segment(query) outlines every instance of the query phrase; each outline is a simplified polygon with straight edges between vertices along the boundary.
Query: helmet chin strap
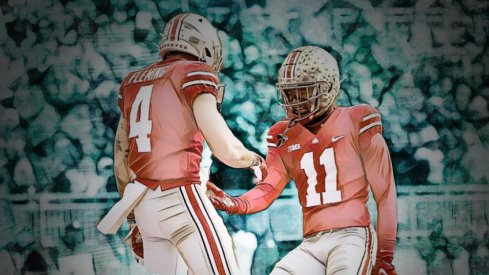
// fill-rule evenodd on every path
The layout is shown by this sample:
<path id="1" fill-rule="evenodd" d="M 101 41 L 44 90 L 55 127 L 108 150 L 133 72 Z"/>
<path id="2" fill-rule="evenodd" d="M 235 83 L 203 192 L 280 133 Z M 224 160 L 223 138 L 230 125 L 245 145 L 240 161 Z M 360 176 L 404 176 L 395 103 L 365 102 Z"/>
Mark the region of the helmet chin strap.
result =
<path id="1" fill-rule="evenodd" d="M 316 116 L 317 115 L 313 115 L 313 116 L 310 120 L 303 124 L 306 128 L 313 127 L 322 122 L 326 120 L 332 112 L 332 108 L 333 110 L 332 106 L 330 109 Z"/>
<path id="2" fill-rule="evenodd" d="M 307 122 L 303 124 L 307 129 L 313 128 L 319 124 L 319 123 L 323 122 L 328 119 L 328 118 L 331 114 L 334 108 L 332 105 L 326 112 L 325 112 L 311 119 Z M 284 130 L 282 134 L 278 134 L 278 138 L 277 147 L 279 147 L 283 145 L 288 139 L 286 133 L 293 127 L 298 123 L 300 123 L 309 118 L 306 117 L 305 119 L 293 118 L 290 119 L 285 130 Z M 310 115 L 313 116 L 314 114 Z"/>
<path id="3" fill-rule="evenodd" d="M 329 116 L 330 111 L 327 111 L 320 114 L 319 115 L 313 114 L 311 117 L 304 125 L 313 125 L 319 122 L 321 122 L 326 118 Z"/>

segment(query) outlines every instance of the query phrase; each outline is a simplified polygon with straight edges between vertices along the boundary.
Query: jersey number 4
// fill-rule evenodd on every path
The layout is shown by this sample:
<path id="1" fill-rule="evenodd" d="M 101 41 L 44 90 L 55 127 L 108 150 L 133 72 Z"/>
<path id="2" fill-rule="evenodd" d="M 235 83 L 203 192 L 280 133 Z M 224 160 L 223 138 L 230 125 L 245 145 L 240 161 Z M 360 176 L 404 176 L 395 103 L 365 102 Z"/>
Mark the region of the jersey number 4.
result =
<path id="1" fill-rule="evenodd" d="M 319 163 L 324 167 L 326 174 L 324 181 L 325 187 L 325 192 L 318 193 L 316 190 L 316 186 L 318 183 L 317 176 L 317 172 L 314 165 L 313 152 L 309 152 L 304 154 L 300 161 L 301 169 L 304 170 L 307 177 L 307 184 L 306 207 L 316 206 L 321 204 L 321 197 L 322 199 L 322 204 L 334 203 L 342 200 L 341 195 L 341 191 L 337 189 L 337 169 L 335 161 L 334 148 L 326 148 L 319 157 Z"/>
<path id="2" fill-rule="evenodd" d="M 153 85 L 146 86 L 142 86 L 139 90 L 133 103 L 131 107 L 130 118 L 130 129 L 129 138 L 136 137 L 136 140 L 138 152 L 151 152 L 151 145 L 150 140 L 148 136 L 151 132 L 152 128 L 152 122 L 149 118 L 149 111 L 150 103 L 153 87 Z"/>

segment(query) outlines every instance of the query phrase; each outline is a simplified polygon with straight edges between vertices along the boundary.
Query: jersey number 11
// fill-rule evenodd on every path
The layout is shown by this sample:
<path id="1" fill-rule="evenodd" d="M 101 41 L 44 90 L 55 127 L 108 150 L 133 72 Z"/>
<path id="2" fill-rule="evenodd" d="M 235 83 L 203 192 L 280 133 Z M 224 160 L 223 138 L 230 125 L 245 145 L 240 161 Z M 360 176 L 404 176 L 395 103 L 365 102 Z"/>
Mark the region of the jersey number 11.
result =
<path id="1" fill-rule="evenodd" d="M 324 181 L 325 185 L 325 192 L 318 193 L 316 190 L 316 186 L 318 183 L 317 176 L 317 172 L 314 165 L 313 152 L 309 152 L 304 154 L 300 161 L 301 169 L 304 170 L 307 177 L 307 184 L 306 207 L 316 206 L 321 204 L 321 196 L 322 198 L 322 204 L 334 203 L 341 201 L 341 191 L 337 189 L 337 169 L 335 161 L 334 150 L 333 148 L 326 148 L 319 157 L 320 164 L 324 167 L 326 174 Z"/>

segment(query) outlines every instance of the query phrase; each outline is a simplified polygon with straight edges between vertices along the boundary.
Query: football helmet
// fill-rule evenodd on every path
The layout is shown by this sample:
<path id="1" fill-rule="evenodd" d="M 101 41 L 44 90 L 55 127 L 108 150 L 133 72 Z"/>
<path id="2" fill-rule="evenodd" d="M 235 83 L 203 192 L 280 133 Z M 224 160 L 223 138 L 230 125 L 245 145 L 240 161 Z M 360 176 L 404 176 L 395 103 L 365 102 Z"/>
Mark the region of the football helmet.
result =
<path id="1" fill-rule="evenodd" d="M 159 47 L 159 53 L 162 58 L 169 52 L 175 51 L 187 53 L 196 57 L 201 61 L 206 63 L 212 67 L 218 73 L 222 67 L 222 48 L 220 39 L 215 28 L 211 25 L 207 19 L 199 15 L 191 13 L 186 13 L 177 15 L 170 20 L 166 25 L 163 31 Z"/>
<path id="2" fill-rule="evenodd" d="M 336 60 L 327 51 L 315 46 L 304 46 L 293 50 L 288 55 L 279 69 L 277 87 L 279 103 L 284 109 L 288 118 L 297 121 L 306 122 L 313 118 L 330 110 L 336 100 L 339 93 L 340 84 L 339 77 L 339 69 Z"/>

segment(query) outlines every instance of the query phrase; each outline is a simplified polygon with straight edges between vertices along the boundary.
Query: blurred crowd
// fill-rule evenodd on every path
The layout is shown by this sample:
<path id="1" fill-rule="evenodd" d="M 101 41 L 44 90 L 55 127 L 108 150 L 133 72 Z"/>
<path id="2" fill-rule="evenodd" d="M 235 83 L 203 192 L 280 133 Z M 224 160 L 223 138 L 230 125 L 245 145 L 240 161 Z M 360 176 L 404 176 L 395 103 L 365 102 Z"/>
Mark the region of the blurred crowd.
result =
<path id="1" fill-rule="evenodd" d="M 158 44 L 163 26 L 173 15 L 183 12 L 195 12 L 206 16 L 218 29 L 224 48 L 224 68 L 220 77 L 227 89 L 221 110 L 232 130 L 247 146 L 266 154 L 265 136 L 270 126 L 284 117 L 284 112 L 278 104 L 275 86 L 277 70 L 290 49 L 304 45 L 318 45 L 331 52 L 340 65 L 342 83 L 339 105 L 366 103 L 379 109 L 383 117 L 384 133 L 391 152 L 398 185 L 435 185 L 488 184 L 489 173 L 484 164 L 489 142 L 489 2 L 466 0 L 367 0 L 301 1 L 301 6 L 289 1 L 276 0 L 138 1 L 44 0 L 26 1 L 0 1 L 0 199 L 21 193 L 32 198 L 44 192 L 92 194 L 115 191 L 112 154 L 114 133 L 120 112 L 116 104 L 119 85 L 127 73 L 158 60 Z M 251 174 L 226 167 L 215 160 L 211 170 L 211 179 L 227 188 L 250 188 Z M 462 247 L 473 250 L 473 240 L 468 232 Z"/>
<path id="2" fill-rule="evenodd" d="M 234 1 L 228 6 L 225 1 L 189 1 L 162 3 L 150 1 L 108 1 L 3 1 L 1 9 L 1 80 L 0 112 L 2 118 L 0 144 L 1 182 L 3 194 L 33 192 L 85 192 L 91 194 L 104 190 L 111 191 L 112 141 L 119 112 L 116 102 L 119 83 L 129 71 L 145 66 L 158 59 L 157 49 L 159 33 L 167 20 L 176 13 L 195 10 L 206 16 L 219 28 L 224 47 L 224 69 L 221 76 L 227 91 L 222 111 L 233 131 L 249 146 L 266 154 L 264 138 L 269 127 L 284 116 L 277 100 L 275 86 L 277 70 L 289 50 L 302 45 L 319 45 L 332 52 L 339 62 L 342 75 L 342 91 L 339 101 L 341 105 L 367 103 L 379 108 L 383 116 L 386 137 L 392 152 L 398 185 L 487 183 L 488 174 L 482 167 L 483 155 L 479 153 L 487 149 L 489 134 L 487 102 L 489 98 L 488 3 L 467 1 L 311 1 L 299 6 L 278 0 L 258 1 Z M 223 180 L 238 173 L 217 165 L 212 171 Z M 247 182 L 233 181 L 235 185 L 246 187 Z"/>

